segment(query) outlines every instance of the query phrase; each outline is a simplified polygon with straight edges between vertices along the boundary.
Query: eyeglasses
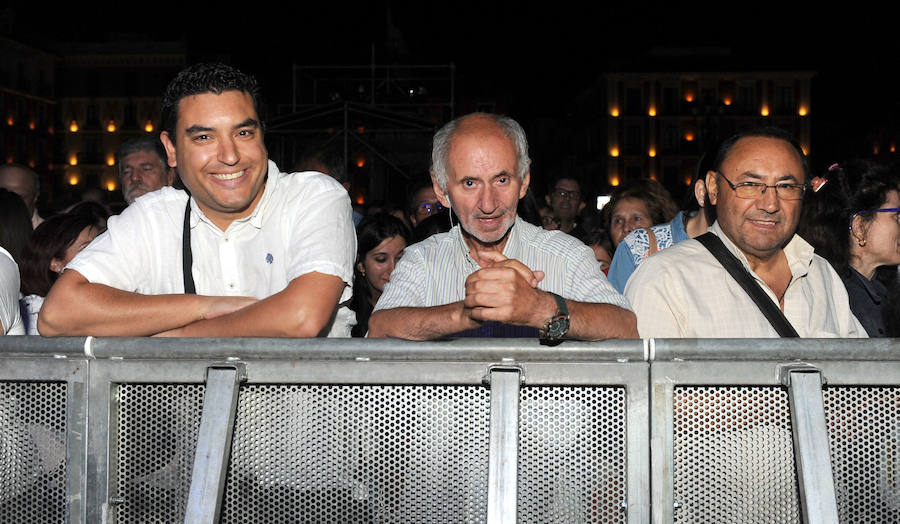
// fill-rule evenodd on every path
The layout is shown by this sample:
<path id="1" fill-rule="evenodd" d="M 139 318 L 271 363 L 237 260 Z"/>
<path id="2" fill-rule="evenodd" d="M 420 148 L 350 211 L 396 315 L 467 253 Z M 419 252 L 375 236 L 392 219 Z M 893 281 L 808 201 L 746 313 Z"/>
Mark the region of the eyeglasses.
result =
<path id="1" fill-rule="evenodd" d="M 725 180 L 728 185 L 735 191 L 737 197 L 745 199 L 757 199 L 764 195 L 768 188 L 774 188 L 777 197 L 786 200 L 797 200 L 802 199 L 807 188 L 806 184 L 789 184 L 785 183 L 772 185 L 756 182 L 743 182 L 735 184 L 726 178 L 720 171 L 718 175 Z"/>
<path id="2" fill-rule="evenodd" d="M 900 208 L 880 208 L 878 209 L 864 210 L 853 213 L 850 217 L 849 228 L 852 232 L 852 223 L 855 218 L 859 215 L 871 213 L 884 212 L 900 212 Z M 900 220 L 900 215 L 897 216 L 898 220 Z"/>
<path id="3" fill-rule="evenodd" d="M 576 190 L 570 191 L 559 189 L 554 189 L 551 193 L 552 195 L 572 200 L 580 200 L 581 196 L 581 192 Z"/>
<path id="4" fill-rule="evenodd" d="M 424 211 L 425 213 L 430 214 L 441 212 L 445 209 L 443 205 L 438 202 L 431 203 L 425 202 L 427 203 L 422 203 L 418 205 L 418 208 Z"/>

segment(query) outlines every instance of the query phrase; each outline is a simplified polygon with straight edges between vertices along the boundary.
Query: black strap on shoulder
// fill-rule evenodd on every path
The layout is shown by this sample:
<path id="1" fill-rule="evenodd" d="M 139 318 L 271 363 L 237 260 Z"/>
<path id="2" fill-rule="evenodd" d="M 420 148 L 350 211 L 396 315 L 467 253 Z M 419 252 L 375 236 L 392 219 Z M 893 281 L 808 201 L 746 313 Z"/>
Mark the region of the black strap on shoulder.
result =
<path id="1" fill-rule="evenodd" d="M 183 268 L 184 294 L 196 294 L 195 284 L 192 275 L 192 255 L 191 244 L 190 221 L 190 213 L 191 209 L 190 204 L 190 195 L 189 193 L 184 215 L 183 228 Z"/>
<path id="2" fill-rule="evenodd" d="M 710 251 L 710 252 L 741 286 L 761 311 L 776 331 L 782 337 L 800 337 L 796 331 L 780 309 L 775 304 L 741 263 L 725 246 L 719 237 L 713 233 L 708 232 L 695 238 Z"/>

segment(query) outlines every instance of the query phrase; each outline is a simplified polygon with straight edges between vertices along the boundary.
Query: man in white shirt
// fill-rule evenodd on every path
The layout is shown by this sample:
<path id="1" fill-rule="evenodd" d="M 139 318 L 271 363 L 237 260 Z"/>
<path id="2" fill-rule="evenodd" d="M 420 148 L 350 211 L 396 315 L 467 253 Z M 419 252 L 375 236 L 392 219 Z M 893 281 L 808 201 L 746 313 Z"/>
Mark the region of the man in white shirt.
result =
<path id="1" fill-rule="evenodd" d="M 719 149 L 714 166 L 705 177 L 711 203 L 717 206 L 718 219 L 708 230 L 718 237 L 802 337 L 866 337 L 865 332 L 850 310 L 846 291 L 840 279 L 827 261 L 813 253 L 813 248 L 795 233 L 799 221 L 803 197 L 809 181 L 809 169 L 803 150 L 785 133 L 777 129 L 766 128 L 741 133 L 726 140 Z M 626 284 L 625 293 L 638 317 L 638 331 L 642 337 L 708 337 L 741 338 L 775 337 L 779 334 L 747 293 L 710 252 L 697 240 L 689 239 L 646 259 Z"/>
<path id="2" fill-rule="evenodd" d="M 223 64 L 199 64 L 183 70 L 170 84 L 163 99 L 163 140 L 170 167 L 175 167 L 190 194 L 167 187 L 139 199 L 119 216 L 110 219 L 107 230 L 73 260 L 51 290 L 39 315 L 39 329 L 44 336 L 67 335 L 127 336 L 155 335 L 216 337 L 245 336 L 315 337 L 320 335 L 349 336 L 353 315 L 339 304 L 351 296 L 352 266 L 356 251 L 348 193 L 332 179 L 319 173 L 284 174 L 268 159 L 256 102 L 256 80 Z"/>
<path id="3" fill-rule="evenodd" d="M 369 337 L 385 336 L 421 340 L 474 331 L 475 336 L 525 336 L 532 333 L 551 343 L 566 338 L 597 339 L 635 336 L 635 318 L 624 299 L 608 283 L 588 246 L 558 231 L 547 231 L 516 218 L 517 202 L 525 195 L 530 179 L 528 151 L 524 131 L 513 119 L 496 115 L 476 113 L 448 122 L 434 137 L 432 155 L 433 190 L 443 206 L 454 210 L 461 224 L 408 248 L 388 281 L 369 323 Z M 486 332 L 479 331 L 489 322 L 499 326 Z"/>

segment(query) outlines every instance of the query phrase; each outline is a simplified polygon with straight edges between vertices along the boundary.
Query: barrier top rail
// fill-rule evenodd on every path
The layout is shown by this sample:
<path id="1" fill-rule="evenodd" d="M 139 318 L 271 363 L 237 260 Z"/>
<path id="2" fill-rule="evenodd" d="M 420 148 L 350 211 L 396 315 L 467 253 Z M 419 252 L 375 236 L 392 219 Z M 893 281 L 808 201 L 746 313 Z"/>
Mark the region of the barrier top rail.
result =
<path id="1" fill-rule="evenodd" d="M 140 359 L 221 359 L 232 358 L 248 360 L 271 359 L 293 360 L 460 361 L 579 362 L 627 362 L 693 360 L 824 360 L 900 361 L 900 339 L 657 339 L 611 340 L 595 342 L 566 341 L 555 347 L 542 346 L 536 339 L 460 339 L 420 342 L 386 339 L 177 338 L 170 339 L 67 337 L 50 339 L 39 337 L 0 337 L 0 357 L 74 357 Z"/>

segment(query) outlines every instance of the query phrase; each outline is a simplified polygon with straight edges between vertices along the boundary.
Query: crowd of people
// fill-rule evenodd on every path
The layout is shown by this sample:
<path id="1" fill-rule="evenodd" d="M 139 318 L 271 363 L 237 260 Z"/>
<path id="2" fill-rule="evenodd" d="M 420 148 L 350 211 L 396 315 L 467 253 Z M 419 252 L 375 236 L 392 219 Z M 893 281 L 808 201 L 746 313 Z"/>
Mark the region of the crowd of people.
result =
<path id="1" fill-rule="evenodd" d="M 351 206 L 344 162 L 325 151 L 312 150 L 288 174 L 268 158 L 258 111 L 258 87 L 254 78 L 224 64 L 199 64 L 185 69 L 169 84 L 163 96 L 160 139 L 142 138 L 122 144 L 118 158 L 121 186 L 128 207 L 119 215 L 88 201 L 43 220 L 38 214 L 39 177 L 25 165 L 0 165 L 0 333 L 33 335 L 170 336 L 393 337 L 420 340 L 448 337 L 535 337 L 552 346 L 563 340 L 644 337 L 900 337 L 900 176 L 894 168 L 860 160 L 833 165 L 814 177 L 803 151 L 787 133 L 775 128 L 748 129 L 724 140 L 715 152 L 699 158 L 687 200 L 680 207 L 661 184 L 646 178 L 618 187 L 599 214 L 588 213 L 583 181 L 562 172 L 551 179 L 541 200 L 536 197 L 526 136 L 520 124 L 507 116 L 479 113 L 462 116 L 441 127 L 433 138 L 430 175 L 412 185 L 402 207 L 383 200 L 360 210 Z"/>

